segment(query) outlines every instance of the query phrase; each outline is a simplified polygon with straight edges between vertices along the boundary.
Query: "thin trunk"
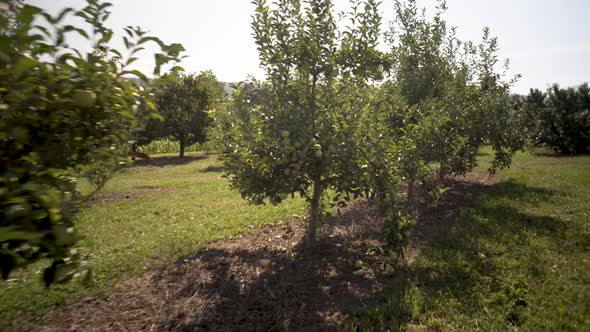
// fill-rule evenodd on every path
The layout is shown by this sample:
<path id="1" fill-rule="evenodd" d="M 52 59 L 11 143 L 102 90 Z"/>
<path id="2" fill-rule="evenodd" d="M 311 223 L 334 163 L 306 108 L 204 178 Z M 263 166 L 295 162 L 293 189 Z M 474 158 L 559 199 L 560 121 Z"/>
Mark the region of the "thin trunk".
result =
<path id="1" fill-rule="evenodd" d="M 415 200 L 415 182 L 411 180 L 408 184 L 407 204 L 410 211 L 413 211 Z"/>
<path id="2" fill-rule="evenodd" d="M 321 216 L 320 207 L 320 203 L 323 192 L 323 189 L 321 184 L 321 180 L 318 176 L 314 181 L 313 188 L 313 194 L 311 202 L 310 215 L 308 226 L 306 243 L 307 247 L 312 247 L 316 244 L 317 236 L 317 231 L 320 221 Z"/>
<path id="3" fill-rule="evenodd" d="M 135 161 L 136 159 L 135 154 L 136 156 L 138 145 L 136 144 L 132 144 L 132 160 Z"/>
<path id="4" fill-rule="evenodd" d="M 183 158 L 184 157 L 185 149 L 185 144 L 182 140 L 178 143 L 180 143 L 180 158 Z"/>
<path id="5" fill-rule="evenodd" d="M 408 184 L 407 203 L 407 212 L 414 216 L 415 216 L 417 212 L 416 209 L 416 183 L 415 176 L 412 175 L 409 180 Z"/>
<path id="6" fill-rule="evenodd" d="M 320 207 L 320 203 L 323 189 L 321 182 L 321 161 L 316 161 L 316 171 L 318 172 L 313 175 L 313 193 L 311 203 L 310 214 L 308 226 L 307 235 L 305 246 L 310 249 L 315 246 L 317 239 L 317 231 L 320 221 L 321 216 Z M 310 98 L 310 104 L 312 123 L 312 132 L 316 137 L 317 133 L 316 95 L 317 76 L 313 73 L 312 80 Z"/>

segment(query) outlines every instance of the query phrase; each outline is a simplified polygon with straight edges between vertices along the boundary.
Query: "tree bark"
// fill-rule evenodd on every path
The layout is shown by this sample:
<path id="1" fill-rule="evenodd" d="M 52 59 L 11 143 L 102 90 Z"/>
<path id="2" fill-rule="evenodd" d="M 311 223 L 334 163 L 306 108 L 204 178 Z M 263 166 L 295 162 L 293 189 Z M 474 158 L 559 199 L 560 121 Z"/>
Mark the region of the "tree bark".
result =
<path id="1" fill-rule="evenodd" d="M 413 213 L 415 202 L 415 181 L 411 180 L 408 184 L 407 203 L 409 211 L 410 211 Z"/>
<path id="2" fill-rule="evenodd" d="M 306 242 L 306 246 L 309 248 L 315 246 L 317 239 L 317 231 L 320 221 L 321 215 L 320 206 L 323 190 L 320 177 L 314 179 L 313 188 L 313 194 L 311 202 L 310 215 L 308 225 Z"/>
<path id="3" fill-rule="evenodd" d="M 181 140 L 180 142 L 179 140 L 180 146 L 180 158 L 183 158 L 184 157 L 185 149 L 185 143 Z"/>

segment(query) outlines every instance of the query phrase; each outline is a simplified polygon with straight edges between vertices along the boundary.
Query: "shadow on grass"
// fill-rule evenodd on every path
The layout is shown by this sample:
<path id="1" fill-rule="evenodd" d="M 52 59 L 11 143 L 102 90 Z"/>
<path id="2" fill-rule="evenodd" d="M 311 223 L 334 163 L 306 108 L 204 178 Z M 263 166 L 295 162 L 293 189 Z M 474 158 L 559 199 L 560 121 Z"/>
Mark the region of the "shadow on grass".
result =
<path id="1" fill-rule="evenodd" d="M 159 330 L 194 331 L 198 330 L 257 331 L 324 331 L 339 330 L 345 315 L 351 313 L 362 307 L 383 304 L 386 297 L 381 285 L 385 284 L 370 266 L 380 267 L 382 263 L 375 257 L 367 257 L 366 253 L 369 247 L 378 243 L 372 242 L 381 227 L 375 219 L 370 220 L 362 227 L 356 224 L 368 216 L 366 208 L 353 208 L 340 215 L 329 219 L 326 225 L 330 235 L 321 237 L 314 251 L 303 250 L 301 242 L 305 228 L 298 224 L 272 228 L 252 238 L 235 240 L 229 247 L 225 245 L 213 247 L 194 258 L 177 264 L 178 270 L 172 274 L 162 274 L 163 280 L 181 285 L 167 305 L 166 320 L 160 323 Z M 356 260 L 362 260 L 367 271 L 360 273 Z"/>
<path id="2" fill-rule="evenodd" d="M 477 157 L 481 157 L 490 156 L 490 153 L 485 152 L 480 150 L 479 152 L 478 150 Z"/>
<path id="3" fill-rule="evenodd" d="M 133 165 L 137 167 L 152 166 L 159 167 L 184 165 L 193 162 L 206 159 L 210 156 L 204 155 L 186 155 L 181 158 L 176 156 L 174 157 L 156 157 L 148 159 L 136 160 Z"/>
<path id="4" fill-rule="evenodd" d="M 151 271 L 144 275 L 124 281 L 109 292 L 106 297 L 80 302 L 70 307 L 60 308 L 41 321 L 29 322 L 16 330 L 29 330 L 41 326 L 47 331 L 79 330 L 230 331 L 335 331 L 341 329 L 347 315 L 359 310 L 384 304 L 390 291 L 382 286 L 390 283 L 385 281 L 382 262 L 375 256 L 367 255 L 368 251 L 378 246 L 382 223 L 376 210 L 366 201 L 357 201 L 337 215 L 326 218 L 316 247 L 312 250 L 304 250 L 301 243 L 306 231 L 305 222 L 292 221 L 280 226 L 270 226 L 239 237 L 211 243 L 205 250 L 188 257 L 184 257 L 163 269 Z"/>
<path id="5" fill-rule="evenodd" d="M 346 328 L 361 331 L 393 331 L 423 323 L 434 310 L 444 311 L 442 317 L 451 321 L 459 315 L 463 321 L 488 309 L 480 297 L 489 296 L 490 319 L 500 319 L 504 328 L 508 324 L 519 325 L 527 308 L 526 283 L 516 277 L 507 285 L 501 274 L 515 267 L 499 266 L 493 259 L 509 255 L 515 243 L 529 241 L 528 233 L 533 231 L 536 237 L 558 242 L 566 225 L 553 217 L 529 215 L 514 204 L 540 200 L 549 201 L 557 192 L 509 181 L 493 185 L 456 181 L 439 207 L 422 206 L 413 239 L 420 251 L 412 263 L 387 270 L 378 258 L 367 254 L 379 244 L 383 222 L 376 211 L 366 202 L 345 210 L 341 215 L 330 217 L 322 230 L 323 235 L 314 251 L 304 251 L 300 245 L 306 229 L 301 223 L 294 222 L 281 226 L 269 227 L 245 236 L 212 244 L 203 252 L 180 260 L 175 264 L 144 278 L 132 280 L 104 300 L 81 304 L 79 308 L 53 316 L 51 323 L 65 331 L 75 325 L 81 329 L 85 326 L 98 330 L 126 330 L 225 331 L 328 331 Z M 541 279 L 550 278 L 543 269 L 534 270 L 539 261 L 522 259 L 518 262 Z M 445 324 L 439 327 L 428 326 L 434 330 L 449 330 Z M 481 330 L 498 330 L 495 325 Z"/>
<path id="6" fill-rule="evenodd" d="M 215 165 L 211 165 L 201 170 L 201 172 L 205 173 L 210 172 L 216 173 L 220 173 L 226 170 L 226 168 L 222 165 L 217 166 Z"/>
<path id="7" fill-rule="evenodd" d="M 552 201 L 559 192 L 524 185 L 513 181 L 507 181 L 491 185 L 455 181 L 440 206 L 433 207 L 423 203 L 419 210 L 419 219 L 412 235 L 413 249 L 418 251 L 408 264 L 402 268 L 387 286 L 392 290 L 386 305 L 359 312 L 349 320 L 349 326 L 364 331 L 373 331 L 402 328 L 410 330 L 424 328 L 421 324 L 433 310 L 442 310 L 443 318 L 451 320 L 455 314 L 463 319 L 481 315 L 489 309 L 499 311 L 487 313 L 494 319 L 499 319 L 501 325 L 491 325 L 487 327 L 495 330 L 498 326 L 519 325 L 523 322 L 527 305 L 527 284 L 516 277 L 510 285 L 501 278 L 502 270 L 509 268 L 498 263 L 516 247 L 529 245 L 530 235 L 559 243 L 563 240 L 566 228 L 571 226 L 553 217 L 528 214 L 515 207 L 521 204 Z M 523 270 L 541 280 L 553 277 L 537 267 L 540 261 L 526 258 L 519 261 Z M 445 330 L 451 328 L 442 323 L 440 327 L 429 325 L 428 329 Z M 446 312 L 450 307 L 457 312 Z M 480 296 L 491 296 L 484 300 Z M 485 295 L 482 290 L 490 292 Z"/>
<path id="8" fill-rule="evenodd" d="M 547 149 L 538 148 L 533 151 L 532 152 L 533 155 L 541 157 L 563 158 L 566 157 L 573 158 L 577 157 L 590 156 L 590 152 L 583 153 L 573 154 L 564 153 L 560 151 L 548 149 Z"/>

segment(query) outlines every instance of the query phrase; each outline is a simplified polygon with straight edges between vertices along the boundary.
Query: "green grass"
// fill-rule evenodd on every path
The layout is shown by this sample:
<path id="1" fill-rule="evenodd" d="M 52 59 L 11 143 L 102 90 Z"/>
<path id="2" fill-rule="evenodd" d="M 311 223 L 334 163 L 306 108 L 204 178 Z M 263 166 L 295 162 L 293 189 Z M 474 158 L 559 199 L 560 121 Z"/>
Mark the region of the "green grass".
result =
<path id="1" fill-rule="evenodd" d="M 572 157 L 544 157 L 520 152 L 515 158 L 511 168 L 501 172 L 502 182 L 489 186 L 473 186 L 453 208 L 440 211 L 441 222 L 431 226 L 430 235 L 421 245 L 421 254 L 411 263 L 398 269 L 387 282 L 389 301 L 385 305 L 360 311 L 349 322 L 364 331 L 404 330 L 427 331 L 477 330 L 486 331 L 584 331 L 590 324 L 590 184 L 590 156 Z M 90 261 L 95 273 L 93 286 L 87 290 L 72 283 L 45 290 L 38 274 L 42 266 L 38 265 L 13 275 L 10 281 L 0 284 L 0 317 L 10 322 L 20 315 L 45 312 L 53 306 L 75 301 L 81 297 L 105 292 L 119 280 L 151 268 L 164 267 L 178 258 L 199 251 L 211 241 L 236 235 L 252 227 L 278 223 L 304 211 L 303 200 L 292 200 L 280 206 L 251 207 L 221 179 L 220 164 L 211 156 L 184 163 L 175 158 L 159 159 L 157 165 L 128 168 L 117 174 L 101 193 L 107 200 L 82 210 L 78 217 L 78 231 L 84 235 L 83 251 L 92 254 Z M 487 169 L 492 153 L 485 149 L 480 155 L 480 171 Z"/>
<path id="2" fill-rule="evenodd" d="M 211 241 L 236 235 L 253 227 L 282 222 L 304 212 L 304 201 L 300 199 L 290 200 L 279 206 L 252 206 L 240 198 L 239 193 L 229 190 L 227 181 L 221 178 L 221 167 L 215 156 L 205 156 L 201 159 L 190 159 L 185 164 L 174 157 L 156 160 L 157 166 L 139 166 L 125 169 L 118 173 L 99 194 L 105 197 L 104 201 L 82 210 L 77 219 L 77 230 L 85 237 L 82 244 L 83 253 L 91 253 L 90 262 L 94 275 L 94 285 L 86 290 L 74 283 L 55 286 L 48 290 L 42 285 L 39 272 L 45 265 L 37 265 L 13 275 L 9 281 L 0 284 L 0 320 L 10 322 L 18 316 L 44 312 L 53 306 L 76 300 L 82 296 L 95 295 L 106 290 L 123 277 L 143 272 L 147 269 L 171 264 L 177 258 L 194 253 Z"/>
<path id="3" fill-rule="evenodd" d="M 465 330 L 502 331 L 587 331 L 590 325 L 590 156 L 570 157 L 544 157 L 520 152 L 515 158 L 511 168 L 501 172 L 502 181 L 494 185 L 471 188 L 460 208 L 451 209 L 447 222 L 436 223 L 430 231 L 432 235 L 421 244 L 421 253 L 415 261 L 399 269 L 389 282 L 390 296 L 386 305 L 361 311 L 350 322 L 362 331 L 402 330 L 417 331 L 442 331 Z M 485 169 L 491 157 L 491 150 L 481 154 L 481 169 Z"/>

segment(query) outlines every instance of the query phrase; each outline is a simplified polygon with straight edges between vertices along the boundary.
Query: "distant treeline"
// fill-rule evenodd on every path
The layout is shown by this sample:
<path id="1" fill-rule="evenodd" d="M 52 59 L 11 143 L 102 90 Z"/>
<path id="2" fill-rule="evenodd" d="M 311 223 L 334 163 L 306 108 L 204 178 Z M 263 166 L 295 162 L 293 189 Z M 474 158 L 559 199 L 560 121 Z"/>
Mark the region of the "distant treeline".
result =
<path id="1" fill-rule="evenodd" d="M 559 153 L 570 154 L 590 153 L 590 88 L 588 83 L 584 83 L 575 88 L 562 88 L 556 83 L 544 92 L 538 89 L 531 89 L 528 96 L 515 96 L 516 107 L 525 111 L 530 120 L 529 128 L 523 128 L 525 134 L 528 131 L 534 145 L 544 145 Z"/>

